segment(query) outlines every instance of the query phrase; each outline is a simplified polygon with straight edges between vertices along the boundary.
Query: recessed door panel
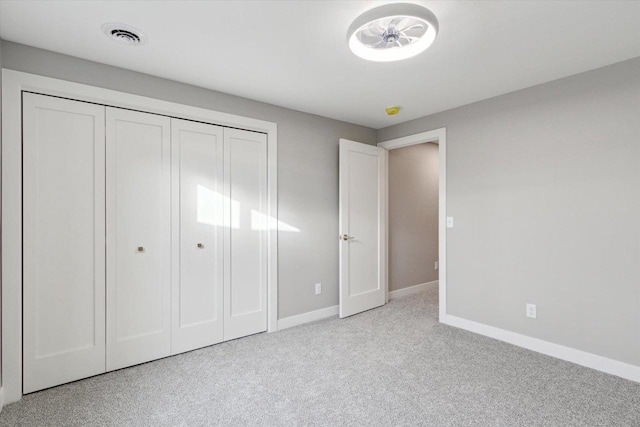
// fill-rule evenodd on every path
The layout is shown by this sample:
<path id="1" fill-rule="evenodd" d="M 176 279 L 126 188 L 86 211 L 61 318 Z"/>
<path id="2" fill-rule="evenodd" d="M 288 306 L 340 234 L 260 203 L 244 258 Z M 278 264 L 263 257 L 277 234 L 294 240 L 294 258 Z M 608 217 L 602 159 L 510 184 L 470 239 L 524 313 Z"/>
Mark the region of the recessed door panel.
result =
<path id="1" fill-rule="evenodd" d="M 105 372 L 105 194 L 104 189 L 105 107 L 47 96 L 25 93 L 23 99 L 23 211 L 24 375 L 23 392 L 27 393 Z"/>
<path id="2" fill-rule="evenodd" d="M 170 119 L 166 117 L 107 107 L 107 347 L 107 369 L 112 370 L 170 355 L 171 240 Z"/>
<path id="3" fill-rule="evenodd" d="M 226 216 L 225 223 L 225 309 L 224 340 L 232 339 L 266 330 L 267 312 L 267 296 L 266 292 L 267 276 L 267 232 L 272 223 L 267 216 L 267 144 L 266 135 L 258 133 L 233 129 L 224 129 L 225 148 L 225 196 L 229 206 L 225 211 Z"/>
<path id="4" fill-rule="evenodd" d="M 223 128 L 216 126 L 176 119 L 172 119 L 172 175 L 174 199 L 173 223 L 174 261 L 172 301 L 172 350 L 173 354 L 221 342 L 223 338 L 223 225 L 225 203 L 223 187 Z"/>
<path id="5" fill-rule="evenodd" d="M 348 245 L 349 257 L 348 284 L 347 293 L 349 297 L 353 297 L 380 290 L 382 282 L 378 279 L 378 226 L 380 219 L 378 181 L 379 183 L 379 155 L 350 150 L 347 153 L 350 171 L 346 185 L 348 186 L 347 193 L 349 209 L 348 214 L 349 234 L 351 238 Z"/>

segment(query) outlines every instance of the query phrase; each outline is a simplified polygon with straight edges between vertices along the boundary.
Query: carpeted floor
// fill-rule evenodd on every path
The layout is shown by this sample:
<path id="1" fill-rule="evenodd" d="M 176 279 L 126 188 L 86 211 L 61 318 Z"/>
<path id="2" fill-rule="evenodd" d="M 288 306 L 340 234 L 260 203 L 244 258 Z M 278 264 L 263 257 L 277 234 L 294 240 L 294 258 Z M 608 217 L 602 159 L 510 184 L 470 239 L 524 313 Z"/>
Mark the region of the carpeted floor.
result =
<path id="1" fill-rule="evenodd" d="M 0 414 L 0 425 L 190 425 L 392 425 L 565 426 L 582 425 L 615 426 L 640 426 L 640 384 L 628 381 L 437 323 L 437 292 L 436 288 L 426 293 L 393 300 L 386 306 L 342 320 L 331 319 L 301 326 L 273 334 L 261 334 L 80 381 L 26 396 L 19 402 L 6 406 Z"/>

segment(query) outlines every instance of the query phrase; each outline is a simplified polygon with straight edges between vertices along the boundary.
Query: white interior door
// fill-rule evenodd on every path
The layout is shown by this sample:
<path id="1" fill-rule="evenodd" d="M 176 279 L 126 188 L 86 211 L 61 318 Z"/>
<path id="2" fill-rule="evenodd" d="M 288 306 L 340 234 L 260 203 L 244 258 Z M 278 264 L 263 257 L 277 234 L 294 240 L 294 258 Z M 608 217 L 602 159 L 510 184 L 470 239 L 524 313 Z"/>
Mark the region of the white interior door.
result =
<path id="1" fill-rule="evenodd" d="M 25 93 L 23 99 L 23 304 L 24 311 L 23 340 L 23 392 L 27 393 L 105 372 L 105 202 L 104 179 L 105 141 L 105 108 L 101 106 L 58 98 Z"/>
<path id="2" fill-rule="evenodd" d="M 107 370 L 113 370 L 170 355 L 171 315 L 171 234 L 170 121 L 167 117 L 108 107 L 106 112 L 107 194 Z"/>
<path id="3" fill-rule="evenodd" d="M 267 330 L 267 233 L 273 222 L 267 217 L 267 139 L 265 134 L 234 129 L 224 128 L 225 184 L 225 201 L 228 205 L 225 209 L 225 256 L 224 299 L 225 307 L 224 330 L 224 339 L 229 340 Z"/>
<path id="4" fill-rule="evenodd" d="M 174 354 L 217 343 L 223 341 L 223 223 L 224 217 L 223 162 L 223 127 L 176 119 L 172 119 L 173 241 L 172 330 L 171 349 Z"/>
<path id="5" fill-rule="evenodd" d="M 386 191 L 387 151 L 381 148 L 347 140 L 341 138 L 340 143 L 339 173 L 340 209 L 340 318 L 349 316 L 386 304 Z"/>

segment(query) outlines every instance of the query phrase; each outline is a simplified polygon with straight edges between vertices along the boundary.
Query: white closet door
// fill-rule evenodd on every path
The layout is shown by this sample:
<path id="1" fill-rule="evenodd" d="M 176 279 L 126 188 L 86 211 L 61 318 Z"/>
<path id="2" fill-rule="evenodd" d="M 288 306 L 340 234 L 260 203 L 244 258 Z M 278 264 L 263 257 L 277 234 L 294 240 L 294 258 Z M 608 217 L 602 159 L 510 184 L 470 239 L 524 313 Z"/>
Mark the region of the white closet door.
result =
<path id="1" fill-rule="evenodd" d="M 173 268 L 172 303 L 172 327 L 171 350 L 174 354 L 217 343 L 223 341 L 223 214 L 224 210 L 223 171 L 223 128 L 216 126 L 176 119 L 172 119 L 172 178 L 174 199 L 173 204 Z"/>
<path id="2" fill-rule="evenodd" d="M 105 107 L 35 94 L 25 93 L 23 100 L 23 294 L 24 298 L 23 353 L 23 392 L 27 393 L 105 372 L 105 259 L 104 128 Z"/>
<path id="3" fill-rule="evenodd" d="M 170 121 L 167 117 L 107 107 L 106 133 L 107 177 L 107 370 L 113 370 L 170 355 L 171 313 L 171 232 Z"/>
<path id="4" fill-rule="evenodd" d="M 267 330 L 267 231 L 274 221 L 267 217 L 267 139 L 265 134 L 226 128 L 224 134 L 225 178 L 225 195 L 229 205 L 225 212 L 225 296 L 224 340 L 229 340 Z"/>

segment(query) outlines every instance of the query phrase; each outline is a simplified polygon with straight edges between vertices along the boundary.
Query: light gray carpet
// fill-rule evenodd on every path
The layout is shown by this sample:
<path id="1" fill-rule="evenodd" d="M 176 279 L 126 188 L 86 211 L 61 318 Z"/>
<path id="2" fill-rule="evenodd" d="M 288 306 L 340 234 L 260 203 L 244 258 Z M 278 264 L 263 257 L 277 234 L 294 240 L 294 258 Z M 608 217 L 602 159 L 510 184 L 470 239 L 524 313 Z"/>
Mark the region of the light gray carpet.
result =
<path id="1" fill-rule="evenodd" d="M 435 288 L 429 292 L 391 301 L 387 306 L 342 320 L 330 319 L 268 335 L 261 334 L 107 374 L 26 396 L 19 402 L 6 406 L 0 414 L 0 425 L 270 425 L 394 425 L 567 426 L 572 425 L 640 426 L 640 384 L 628 381 L 437 323 L 437 292 Z"/>

